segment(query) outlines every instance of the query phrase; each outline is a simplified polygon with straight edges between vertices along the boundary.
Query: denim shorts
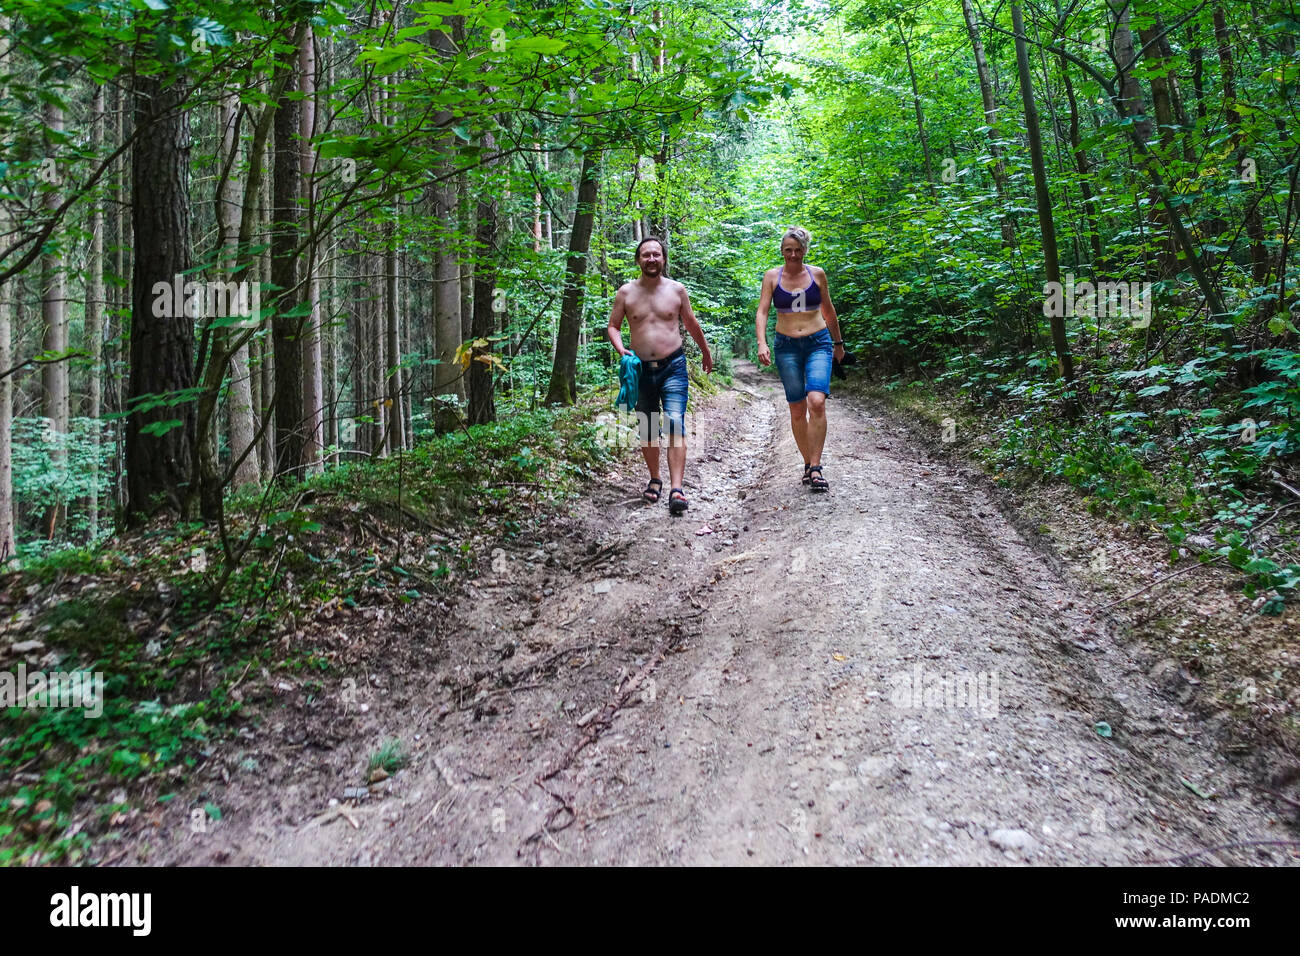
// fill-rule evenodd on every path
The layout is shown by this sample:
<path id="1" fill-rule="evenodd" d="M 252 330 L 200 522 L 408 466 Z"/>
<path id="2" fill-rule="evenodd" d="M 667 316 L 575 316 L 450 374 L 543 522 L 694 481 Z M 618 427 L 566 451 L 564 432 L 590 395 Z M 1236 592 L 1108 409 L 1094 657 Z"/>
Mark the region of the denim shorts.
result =
<path id="1" fill-rule="evenodd" d="M 810 335 L 793 337 L 777 333 L 774 340 L 773 356 L 783 384 L 788 404 L 804 401 L 808 392 L 817 391 L 829 396 L 834 345 L 829 328 L 824 328 Z"/>
<path id="2" fill-rule="evenodd" d="M 643 361 L 639 382 L 639 392 L 636 410 L 639 414 L 640 424 L 638 429 L 642 441 L 647 443 L 655 440 L 663 433 L 662 420 L 666 418 L 670 435 L 685 436 L 685 416 L 688 400 L 688 373 L 686 357 L 683 353 L 661 364 L 661 368 L 652 368 L 650 363 Z"/>

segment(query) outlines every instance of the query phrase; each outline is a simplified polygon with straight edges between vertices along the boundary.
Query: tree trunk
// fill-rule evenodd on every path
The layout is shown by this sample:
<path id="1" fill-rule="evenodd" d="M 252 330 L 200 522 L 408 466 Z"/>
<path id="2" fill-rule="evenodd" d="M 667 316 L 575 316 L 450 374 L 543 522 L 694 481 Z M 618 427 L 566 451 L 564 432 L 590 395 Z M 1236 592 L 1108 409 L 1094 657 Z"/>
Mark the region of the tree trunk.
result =
<path id="1" fill-rule="evenodd" d="M 460 279 L 460 311 L 462 323 L 461 330 L 462 341 L 470 339 L 472 333 L 474 256 L 468 237 L 472 237 L 476 231 L 473 222 L 476 206 L 471 200 L 467 173 L 463 172 L 456 177 L 458 232 L 456 244 L 458 252 Z"/>
<path id="2" fill-rule="evenodd" d="M 477 202 L 475 221 L 475 256 L 477 260 L 473 275 L 473 309 L 471 335 L 473 340 L 487 339 L 495 333 L 494 322 L 498 218 L 499 212 L 497 204 L 488 193 Z M 494 373 L 491 364 L 478 361 L 478 354 L 492 351 L 490 345 L 485 349 L 474 349 L 468 375 L 468 424 L 482 424 L 495 421 L 494 386 Z M 485 154 L 491 154 L 496 146 L 491 134 L 486 134 L 481 145 Z"/>
<path id="3" fill-rule="evenodd" d="M 222 169 L 229 163 L 230 175 L 219 185 L 220 191 L 217 200 L 220 229 L 220 242 L 226 263 L 221 273 L 231 278 L 249 282 L 256 282 L 256 270 L 250 269 L 235 276 L 230 271 L 237 261 L 238 236 L 243 202 L 242 190 L 238 178 L 240 148 L 237 135 L 238 95 L 228 91 L 221 99 L 221 155 Z M 229 419 L 230 423 L 229 443 L 232 461 L 242 460 L 235 471 L 234 486 L 240 488 L 257 485 L 260 474 L 257 448 L 251 448 L 256 435 L 249 355 L 249 345 L 246 341 L 235 350 L 230 363 Z"/>
<path id="4" fill-rule="evenodd" d="M 258 354 L 258 373 L 260 378 L 262 402 L 259 408 L 259 421 L 262 437 L 258 453 L 264 483 L 273 480 L 276 474 L 276 426 L 275 422 L 274 319 L 266 317 L 263 321 L 262 334 L 256 339 Z M 270 175 L 263 175 L 259 189 L 259 235 L 269 236 L 273 219 L 273 151 L 269 149 L 262 161 Z M 258 276 L 260 282 L 270 286 L 272 273 L 272 256 L 269 241 L 259 257 Z M 263 302 L 271 303 L 274 297 L 268 293 L 261 297 Z"/>
<path id="5" fill-rule="evenodd" d="M 1174 157 L 1177 120 L 1174 107 L 1174 94 L 1171 77 L 1172 67 L 1159 40 L 1161 29 L 1158 24 L 1139 28 L 1139 37 L 1145 49 L 1149 49 L 1153 67 L 1149 72 L 1152 91 L 1152 101 L 1159 133 L 1161 161 L 1167 163 Z M 1177 274 L 1177 243 L 1158 204 L 1154 204 L 1149 219 L 1162 231 L 1158 253 L 1161 277 L 1170 278 Z"/>
<path id="6" fill-rule="evenodd" d="M 1020 3 L 1016 1 L 1011 6 L 1018 67 L 1024 109 L 1026 130 L 1030 149 L 1039 219 L 1041 227 L 1047 282 L 1060 283 L 1059 263 L 1050 193 L 1046 176 L 1037 111 L 1033 93 L 1031 74 Z M 1069 384 L 1074 381 L 1074 370 L 1063 315 L 1054 315 L 1049 318 L 1060 373 Z"/>
<path id="7" fill-rule="evenodd" d="M 105 306 L 105 291 L 103 275 L 105 217 L 103 204 L 97 201 L 93 206 L 90 225 L 91 241 L 88 259 L 89 277 L 87 286 L 85 312 L 86 317 L 85 340 L 90 357 L 88 381 L 88 415 L 90 422 L 91 463 L 90 467 L 92 492 L 88 502 L 91 540 L 99 535 L 99 465 L 101 438 L 100 433 L 102 406 L 103 331 Z M 104 139 L 105 109 L 104 87 L 96 87 L 92 110 L 91 150 L 93 155 L 101 155 Z M 0 368 L 8 368 L 6 363 L 0 362 Z"/>
<path id="8" fill-rule="evenodd" d="M 387 445 L 394 452 L 401 452 L 405 445 L 405 432 L 402 413 L 403 383 L 403 371 L 401 367 L 400 307 L 398 258 L 394 225 L 390 223 L 387 230 L 387 240 L 384 258 L 384 352 L 387 360 L 385 400 Z M 397 214 L 396 205 L 392 214 Z"/>
<path id="9" fill-rule="evenodd" d="M 1189 133 L 1191 124 L 1177 76 L 1177 72 L 1171 67 L 1165 74 L 1174 117 L 1179 128 L 1183 133 L 1181 140 L 1181 147 L 1184 160 L 1189 163 L 1194 162 L 1194 151 Z M 1155 19 L 1156 31 L 1159 36 L 1159 50 L 1163 61 L 1172 64 L 1174 60 L 1174 52 L 1162 16 L 1157 13 Z"/>
<path id="10" fill-rule="evenodd" d="M 456 191 L 454 178 L 447 178 L 434 188 L 432 197 L 434 217 L 439 226 L 440 242 L 434 257 L 435 292 L 434 297 L 435 331 L 438 363 L 435 367 L 435 395 L 450 395 L 461 401 L 466 396 L 460 366 L 455 361 L 456 353 L 462 343 L 460 269 L 453 245 L 456 232 Z M 438 173 L 446 175 L 450 166 L 441 166 Z M 446 430 L 445 422 L 438 422 L 438 431 Z M 447 140 L 443 148 L 451 150 L 453 145 Z"/>
<path id="11" fill-rule="evenodd" d="M 913 104 L 923 158 L 927 184 L 933 194 L 935 183 L 930 153 L 917 81 L 909 44 L 900 21 L 895 23 L 905 54 L 911 84 Z"/>
<path id="12" fill-rule="evenodd" d="M 1225 115 L 1235 149 L 1237 174 L 1240 178 L 1247 156 L 1247 150 L 1241 133 L 1241 117 L 1237 107 L 1237 98 L 1235 86 L 1235 66 L 1230 39 L 1222 6 L 1216 4 L 1213 13 L 1213 21 L 1221 69 Z M 1261 285 L 1266 281 L 1269 271 L 1269 257 L 1263 241 L 1265 236 L 1258 202 L 1249 194 L 1258 191 L 1257 184 L 1247 193 L 1245 229 L 1251 241 L 1252 278 L 1257 285 Z"/>
<path id="13" fill-rule="evenodd" d="M 0 382 L 0 570 L 7 572 L 17 568 L 12 489 L 12 430 L 13 408 L 12 376 L 5 376 Z M 10 290 L 15 282 L 0 284 L 0 367 L 7 369 L 13 367 L 11 343 L 12 317 Z M 7 17 L 0 17 L 0 60 L 7 51 Z M 4 233 L 8 225 L 8 215 L 0 204 L 0 234 Z"/>
<path id="14" fill-rule="evenodd" d="M 1092 270 L 1095 276 L 1095 270 L 1099 267 L 1102 256 L 1099 225 L 1097 221 L 1091 181 L 1090 165 L 1082 141 L 1080 127 L 1078 106 L 1073 85 L 1068 74 L 1068 64 L 1062 61 L 1061 67 L 1069 108 L 1070 120 L 1069 135 L 1073 157 L 1080 179 L 1083 214 L 1087 226 L 1088 236 L 1092 253 Z"/>
<path id="15" fill-rule="evenodd" d="M 323 330 L 323 372 L 325 407 L 325 444 L 334 450 L 329 454 L 329 464 L 336 467 L 340 464 L 339 402 L 339 330 L 336 326 L 338 295 L 337 271 L 342 268 L 342 259 L 338 254 L 338 246 L 333 246 L 328 261 L 332 263 L 327 275 L 326 299 L 330 321 L 326 322 Z"/>
<path id="16" fill-rule="evenodd" d="M 596 150 L 589 149 L 584 152 L 580 175 L 577 202 L 571 234 L 553 368 L 546 398 L 546 404 L 573 404 L 577 395 L 576 368 L 579 334 L 583 319 L 584 283 L 598 188 Z"/>
<path id="17" fill-rule="evenodd" d="M 306 441 L 303 417 L 303 316 L 290 314 L 303 299 L 299 256 L 297 250 L 301 230 L 299 200 L 302 194 L 301 159 L 298 141 L 301 114 L 300 101 L 286 94 L 278 99 L 274 122 L 274 161 L 271 245 L 271 282 L 275 289 L 271 294 L 274 311 L 272 332 L 275 368 L 276 472 L 278 477 L 301 479 L 304 475 L 304 452 Z M 280 68 L 298 70 L 297 62 Z M 296 84 L 290 80 L 285 89 L 292 89 Z"/>
<path id="18" fill-rule="evenodd" d="M 365 258 L 369 266 L 366 274 L 369 280 L 370 306 L 368 313 L 367 336 L 370 344 L 367 350 L 371 354 L 367 413 L 373 418 L 371 446 L 372 454 L 382 457 L 387 456 L 391 447 L 384 407 L 384 397 L 386 393 L 388 361 L 386 345 L 386 285 L 382 276 L 383 260 L 381 256 L 369 255 Z"/>
<path id="19" fill-rule="evenodd" d="M 1153 132 L 1150 118 L 1146 116 L 1145 104 L 1140 83 L 1133 73 L 1136 58 L 1130 26 L 1131 0 L 1107 0 L 1108 5 L 1116 16 L 1114 32 L 1114 53 L 1119 72 L 1119 89 L 1126 115 L 1133 118 L 1137 134 L 1144 144 L 1149 143 Z"/>
<path id="20" fill-rule="evenodd" d="M 17 570 L 12 489 L 12 428 L 13 406 L 12 376 L 6 375 L 0 382 L 0 571 Z M 12 368 L 12 326 L 11 291 L 16 285 L 16 276 L 12 282 L 0 284 L 0 371 Z M 0 12 L 0 62 L 8 63 L 10 44 L 10 17 Z M 7 204 L 0 202 L 0 235 L 7 235 L 11 223 Z M 7 99 L 7 91 L 0 85 L 0 99 Z"/>
<path id="21" fill-rule="evenodd" d="M 125 344 L 127 320 L 133 300 L 132 284 L 134 260 L 130 252 L 128 187 L 131 177 L 127 155 L 123 154 L 117 159 L 114 187 L 114 207 L 116 247 L 114 251 L 114 272 L 121 284 L 115 295 L 117 314 L 111 319 L 109 380 L 111 396 L 109 411 L 121 415 L 125 410 L 126 371 L 128 363 L 123 352 L 129 352 L 129 345 Z M 125 430 L 124 423 L 119 421 L 113 425 L 114 450 L 113 498 L 116 524 L 125 518 L 127 505 Z M 113 96 L 115 109 L 114 147 L 126 141 L 132 123 L 131 98 L 120 86 L 113 86 Z"/>
<path id="22" fill-rule="evenodd" d="M 542 196 L 540 185 L 535 188 L 533 204 L 533 250 L 535 254 L 540 252 L 542 236 Z M 535 142 L 534 147 L 535 154 L 539 149 L 539 144 Z M 540 176 L 537 181 L 540 182 Z"/>
<path id="23" fill-rule="evenodd" d="M 40 255 L 42 316 L 44 329 L 43 350 L 61 357 L 42 366 L 42 413 L 49 423 L 52 450 L 51 459 L 55 472 L 66 475 L 68 434 L 70 423 L 69 377 L 69 359 L 65 354 L 69 347 L 66 276 L 61 254 L 54 251 L 45 251 Z M 62 176 L 67 173 L 58 169 L 59 148 L 52 136 L 46 139 L 45 163 L 49 163 L 54 186 L 44 197 L 44 206 L 52 215 L 61 201 Z M 44 121 L 51 135 L 62 133 L 64 129 L 64 117 L 60 107 L 47 103 L 44 108 Z M 54 537 L 56 528 L 66 515 L 66 503 L 61 501 L 46 510 L 44 525 L 51 541 Z"/>
<path id="24" fill-rule="evenodd" d="M 995 92 L 971 0 L 962 0 L 963 12 L 972 46 L 989 140 L 990 153 L 994 160 L 992 173 L 997 194 L 1000 201 L 1005 201 L 1007 197 L 1007 173 L 1002 150 L 997 143 L 997 106 Z M 1001 222 L 1001 234 L 1004 247 L 1010 248 L 1014 241 L 1014 227 L 1010 217 L 1004 216 Z"/>
<path id="25" fill-rule="evenodd" d="M 134 409 L 146 397 L 160 398 L 194 386 L 194 322 L 163 292 L 164 315 L 155 316 L 155 283 L 170 289 L 175 276 L 187 273 L 191 266 L 189 219 L 189 153 L 191 145 L 188 115 L 180 105 L 185 94 L 182 82 L 170 79 L 165 87 L 157 76 L 136 75 L 133 79 L 135 126 L 145 132 L 134 144 L 132 170 L 132 215 L 134 256 L 128 416 L 126 422 L 127 520 L 135 522 L 164 506 L 177 511 L 184 520 L 189 517 L 193 492 L 196 409 L 193 398 L 148 410 Z"/>
<path id="26" fill-rule="evenodd" d="M 307 472 L 318 473 L 322 467 L 324 397 L 322 371 L 322 332 L 319 272 L 319 245 L 313 237 L 302 257 L 305 283 L 304 293 L 311 312 L 302 322 L 301 334 L 303 447 L 302 462 Z M 316 154 L 310 142 L 316 126 L 316 59 L 313 33 L 309 27 L 305 32 L 299 49 L 300 90 L 303 95 L 300 108 L 299 151 L 301 185 L 306 213 L 306 227 L 314 234 L 317 217 L 315 180 Z"/>

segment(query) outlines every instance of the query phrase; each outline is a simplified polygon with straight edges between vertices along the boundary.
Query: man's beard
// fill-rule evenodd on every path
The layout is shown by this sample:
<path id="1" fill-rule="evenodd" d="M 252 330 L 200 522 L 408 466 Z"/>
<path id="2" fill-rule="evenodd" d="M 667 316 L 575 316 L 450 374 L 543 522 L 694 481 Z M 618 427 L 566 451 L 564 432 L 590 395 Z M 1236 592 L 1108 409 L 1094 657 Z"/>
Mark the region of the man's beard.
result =
<path id="1" fill-rule="evenodd" d="M 642 266 L 643 275 L 648 276 L 657 276 L 662 274 L 663 267 L 656 263 L 650 263 Z"/>

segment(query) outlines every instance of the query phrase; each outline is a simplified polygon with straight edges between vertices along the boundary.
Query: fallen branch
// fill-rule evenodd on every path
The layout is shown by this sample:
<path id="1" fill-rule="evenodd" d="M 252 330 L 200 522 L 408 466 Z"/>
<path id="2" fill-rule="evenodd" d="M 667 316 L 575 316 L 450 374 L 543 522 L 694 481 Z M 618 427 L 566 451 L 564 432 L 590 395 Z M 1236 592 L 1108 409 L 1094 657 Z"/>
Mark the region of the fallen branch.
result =
<path id="1" fill-rule="evenodd" d="M 669 648 L 669 642 L 665 640 L 642 668 L 619 688 L 597 717 L 592 720 L 588 728 L 580 739 L 544 774 L 537 778 L 539 783 L 550 779 L 569 767 L 580 752 L 598 738 L 603 728 L 610 726 L 614 716 L 631 698 L 641 684 L 664 658 Z"/>
<path id="2" fill-rule="evenodd" d="M 1103 611 L 1122 603 L 1168 580 L 1189 570 L 1200 567 L 1207 567 L 1216 563 L 1223 557 L 1217 556 L 1206 562 L 1199 562 L 1189 565 L 1151 583 L 1117 600 L 1103 606 L 1097 611 Z"/>
<path id="3" fill-rule="evenodd" d="M 582 644 L 566 646 L 552 653 L 542 660 L 510 672 L 504 672 L 498 677 L 496 682 L 498 687 L 513 687 L 526 676 L 536 671 L 547 669 L 559 659 L 572 654 L 588 650 L 596 645 L 589 641 Z"/>
<path id="4" fill-rule="evenodd" d="M 1277 478 L 1271 479 L 1271 483 L 1289 492 L 1298 498 L 1300 498 L 1300 491 Z"/>
<path id="5" fill-rule="evenodd" d="M 644 666 L 634 675 L 621 684 L 599 715 L 593 719 L 580 739 L 544 773 L 535 778 L 534 783 L 560 803 L 547 817 L 542 827 L 524 840 L 521 846 L 535 842 L 544 836 L 559 850 L 563 852 L 550 835 L 570 827 L 577 819 L 576 812 L 567 799 L 546 787 L 544 783 L 569 767 L 581 751 L 598 739 L 603 729 L 610 726 L 615 715 L 631 698 L 641 684 L 664 658 L 672 642 L 671 638 L 659 646 Z M 564 813 L 570 814 L 562 827 L 554 825 L 558 817 Z"/>
<path id="6" fill-rule="evenodd" d="M 573 565 L 574 570 L 585 568 L 621 551 L 625 551 L 631 543 L 630 541 L 623 541 L 613 543 L 602 548 L 592 555 L 584 558 L 580 560 Z"/>

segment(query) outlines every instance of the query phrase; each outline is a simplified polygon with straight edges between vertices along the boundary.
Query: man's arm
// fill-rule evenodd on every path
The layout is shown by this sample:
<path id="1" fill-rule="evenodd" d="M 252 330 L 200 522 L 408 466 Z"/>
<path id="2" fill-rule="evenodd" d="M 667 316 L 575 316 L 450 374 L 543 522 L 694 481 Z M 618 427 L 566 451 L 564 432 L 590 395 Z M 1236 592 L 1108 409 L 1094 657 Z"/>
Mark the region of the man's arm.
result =
<path id="1" fill-rule="evenodd" d="M 681 303 L 680 307 L 684 328 L 701 349 L 703 370 L 706 374 L 711 372 L 713 365 L 710 350 L 701 328 L 694 314 L 689 299 L 689 295 L 685 287 L 681 285 Z"/>
<path id="2" fill-rule="evenodd" d="M 628 350 L 624 346 L 621 333 L 621 329 L 625 313 L 625 298 L 624 291 L 621 286 L 616 294 L 607 328 L 607 336 L 620 357 L 628 354 Z"/>

